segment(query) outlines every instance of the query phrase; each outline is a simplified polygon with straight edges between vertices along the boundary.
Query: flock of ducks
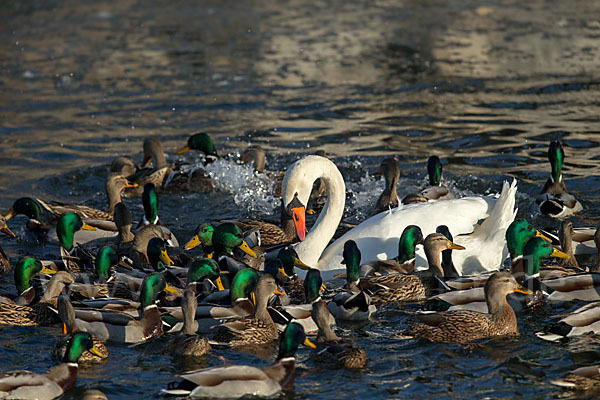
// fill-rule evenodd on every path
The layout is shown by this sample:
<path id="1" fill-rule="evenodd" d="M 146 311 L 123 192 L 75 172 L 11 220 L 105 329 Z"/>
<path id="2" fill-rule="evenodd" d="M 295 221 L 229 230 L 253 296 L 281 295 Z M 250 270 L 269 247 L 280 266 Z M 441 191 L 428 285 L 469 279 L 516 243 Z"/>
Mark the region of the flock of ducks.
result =
<path id="1" fill-rule="evenodd" d="M 158 213 L 160 192 L 211 191 L 214 185 L 204 167 L 219 157 L 211 138 L 205 132 L 192 135 L 177 155 L 193 150 L 204 153 L 204 165 L 169 164 L 158 139 L 144 140 L 142 165 L 138 167 L 127 157 L 115 158 L 106 181 L 107 210 L 101 210 L 29 197 L 16 199 L 11 208 L 0 217 L 0 231 L 12 238 L 17 237 L 9 227 L 20 223 L 19 214 L 27 219 L 20 238 L 25 243 L 55 244 L 58 249 L 53 259 L 42 260 L 27 254 L 12 266 L 4 251 L 0 260 L 5 273 L 13 269 L 16 297 L 0 297 L 0 326 L 61 326 L 63 334 L 57 341 L 53 355 L 58 364 L 42 375 L 22 370 L 0 374 L 0 398 L 52 399 L 74 387 L 79 363 L 103 361 L 114 344 L 133 344 L 178 357 L 201 357 L 220 348 L 243 348 L 280 341 L 276 362 L 264 367 L 232 365 L 185 372 L 162 392 L 169 395 L 216 398 L 249 395 L 270 396 L 294 387 L 295 353 L 301 344 L 310 348 L 315 362 L 325 366 L 362 369 L 369 356 L 351 337 L 336 335 L 336 320 L 368 321 L 379 307 L 393 307 L 400 303 L 420 303 L 422 310 L 412 314 L 413 323 L 397 336 L 443 343 L 463 343 L 490 336 L 518 334 L 516 317 L 546 302 L 580 300 L 590 303 L 535 334 L 541 339 L 554 341 L 600 331 L 599 256 L 593 265 L 581 267 L 573 254 L 600 247 L 600 232 L 593 228 L 574 230 L 568 218 L 583 207 L 567 190 L 561 173 L 565 153 L 559 141 L 550 143 L 548 154 L 552 172 L 537 201 L 540 212 L 561 222 L 558 238 L 538 230 L 525 220 L 515 218 L 516 181 L 505 182 L 499 195 L 456 198 L 442 183 L 442 164 L 436 155 L 428 159 L 429 186 L 400 200 L 395 189 L 400 175 L 396 158 L 383 159 L 379 170 L 387 184 L 373 208 L 373 216 L 339 236 L 346 196 L 344 180 L 336 165 L 323 153 L 307 156 L 293 163 L 284 174 L 265 172 L 265 151 L 254 145 L 241 156 L 272 184 L 281 197 L 280 224 L 259 220 L 243 219 L 202 222 L 182 247 L 169 229 L 161 224 Z M 600 366 L 585 366 L 553 384 L 588 390 L 600 386 Z M 145 215 L 135 228 L 131 215 L 122 199 L 141 197 Z M 322 283 L 342 276 L 345 281 L 341 288 L 327 287 Z M 320 213 L 310 231 L 306 226 L 306 215 Z M 550 256 L 563 260 L 558 266 L 541 263 Z M 101 392 L 94 391 L 89 398 L 104 398 Z M 504 269 L 505 258 L 510 257 L 510 265 Z"/>

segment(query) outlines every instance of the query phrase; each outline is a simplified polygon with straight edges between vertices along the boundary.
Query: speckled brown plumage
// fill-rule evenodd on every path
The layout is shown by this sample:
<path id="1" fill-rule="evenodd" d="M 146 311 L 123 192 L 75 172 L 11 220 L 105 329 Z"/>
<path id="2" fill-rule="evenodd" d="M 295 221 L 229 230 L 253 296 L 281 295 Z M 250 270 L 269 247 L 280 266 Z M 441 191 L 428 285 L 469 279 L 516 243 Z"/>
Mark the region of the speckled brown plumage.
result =
<path id="1" fill-rule="evenodd" d="M 428 340 L 434 342 L 448 343 L 453 342 L 466 342 L 481 338 L 498 335 L 518 334 L 516 316 L 506 299 L 506 295 L 514 291 L 517 286 L 515 279 L 507 272 L 497 272 L 491 276 L 485 286 L 486 300 L 490 313 L 483 313 L 467 310 L 460 310 L 418 315 L 419 322 L 417 322 L 405 331 L 405 335 Z"/>
<path id="2" fill-rule="evenodd" d="M 419 277 L 415 275 L 407 275 L 398 273 L 379 276 L 374 276 L 361 278 L 359 286 L 362 290 L 366 290 L 371 294 L 372 304 L 379 305 L 391 302 L 405 301 L 409 301 L 421 299 L 425 297 L 425 288 Z"/>

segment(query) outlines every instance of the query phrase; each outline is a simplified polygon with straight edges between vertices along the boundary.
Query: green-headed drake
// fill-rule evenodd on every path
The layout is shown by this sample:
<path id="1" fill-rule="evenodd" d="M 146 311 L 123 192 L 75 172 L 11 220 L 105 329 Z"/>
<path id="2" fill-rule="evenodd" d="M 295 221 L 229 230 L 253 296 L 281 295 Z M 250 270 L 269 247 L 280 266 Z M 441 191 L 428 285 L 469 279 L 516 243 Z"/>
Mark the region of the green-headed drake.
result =
<path id="1" fill-rule="evenodd" d="M 407 195 L 402 201 L 402 204 L 411 204 L 432 201 L 452 199 L 454 197 L 447 187 L 442 184 L 442 176 L 443 168 L 439 157 L 434 155 L 428 158 L 427 167 L 429 187 L 425 188 L 419 193 Z"/>
<path id="2" fill-rule="evenodd" d="M 176 154 L 180 155 L 187 152 L 191 150 L 195 150 L 200 151 L 205 153 L 207 161 L 207 163 L 215 160 L 218 156 L 214 143 L 212 139 L 208 134 L 201 132 L 192 135 L 188 137 L 187 144 L 182 148 L 177 151 Z"/>
<path id="3" fill-rule="evenodd" d="M 577 212 L 582 210 L 582 205 L 574 196 L 568 193 L 567 189 L 562 176 L 562 168 L 565 156 L 563 148 L 560 142 L 556 141 L 552 141 L 549 146 L 548 153 L 548 157 L 551 167 L 551 174 L 543 188 L 541 193 L 536 200 L 542 214 L 558 219 L 564 219 Z"/>
<path id="4" fill-rule="evenodd" d="M 89 225 L 81 220 L 80 216 L 72 212 L 68 212 L 59 217 L 56 227 L 56 232 L 60 246 L 60 254 L 66 269 L 73 272 L 78 272 L 85 262 L 91 261 L 86 251 L 75 245 L 75 233 L 81 230 L 90 231 L 94 231 L 97 229 Z"/>
<path id="5" fill-rule="evenodd" d="M 161 392 L 172 395 L 187 396 L 194 398 L 236 398 L 248 395 L 266 397 L 274 396 L 284 390 L 289 390 L 293 388 L 295 368 L 295 355 L 299 346 L 303 344 L 308 347 L 315 348 L 314 344 L 307 339 L 304 330 L 300 324 L 292 321 L 280 335 L 279 352 L 275 363 L 267 367 L 259 368 L 245 365 L 216 367 L 192 371 L 178 376 L 184 380 L 171 386 Z"/>
<path id="6" fill-rule="evenodd" d="M 50 400 L 58 397 L 69 390 L 75 385 L 78 371 L 78 360 L 85 351 L 89 351 L 95 354 L 101 355 L 94 347 L 92 339 L 88 333 L 83 332 L 79 332 L 72 337 L 68 343 L 62 363 L 49 369 L 43 374 L 39 374 L 23 370 L 17 371 L 7 372 L 0 374 L 0 386 L 1 390 L 0 394 L 3 398 L 24 399 Z"/>
<path id="7" fill-rule="evenodd" d="M 206 256 L 212 255 L 213 251 L 212 242 L 212 238 L 215 229 L 213 225 L 209 223 L 202 223 L 196 228 L 192 237 L 184 246 L 184 250 L 190 250 L 200 245 L 202 246 L 203 254 Z"/>
<path id="8" fill-rule="evenodd" d="M 203 298 L 215 291 L 221 291 L 225 289 L 220 275 L 220 270 L 218 264 L 213 260 L 209 258 L 201 258 L 194 260 L 188 269 L 187 278 L 186 289 L 191 289 L 198 295 Z"/>
<path id="9" fill-rule="evenodd" d="M 302 262 L 299 258 L 297 253 L 292 246 L 285 246 L 278 251 L 277 258 L 282 265 L 284 274 L 289 278 L 285 279 L 282 286 L 289 298 L 292 304 L 302 304 L 306 303 L 304 289 L 304 284 L 302 280 L 298 275 L 295 270 L 296 267 L 304 270 L 310 269 L 310 267 Z"/>
<path id="10" fill-rule="evenodd" d="M 398 256 L 389 260 L 378 260 L 365 263 L 360 268 L 360 276 L 370 276 L 383 275 L 391 273 L 400 273 L 409 274 L 414 272 L 415 262 L 416 258 L 415 251 L 417 245 L 423 245 L 424 239 L 421 229 L 415 225 L 409 225 L 404 230 L 398 242 Z"/>

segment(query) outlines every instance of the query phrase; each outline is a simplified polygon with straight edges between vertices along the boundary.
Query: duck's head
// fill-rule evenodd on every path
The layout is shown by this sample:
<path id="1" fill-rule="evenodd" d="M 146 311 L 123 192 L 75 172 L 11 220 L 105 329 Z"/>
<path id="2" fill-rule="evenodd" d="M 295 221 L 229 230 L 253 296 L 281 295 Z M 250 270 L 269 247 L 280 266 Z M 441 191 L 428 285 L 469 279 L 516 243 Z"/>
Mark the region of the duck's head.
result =
<path id="1" fill-rule="evenodd" d="M 257 273 L 254 269 L 250 268 L 244 268 L 237 272 L 234 276 L 230 286 L 230 295 L 231 303 L 233 304 L 239 299 L 250 299 L 253 297 L 251 294 L 255 288 L 259 278 Z"/>
<path id="2" fill-rule="evenodd" d="M 251 163 L 254 169 L 258 172 L 263 172 L 266 163 L 266 159 L 265 152 L 261 146 L 255 145 L 249 147 L 242 153 L 241 157 L 241 161 L 245 163 Z"/>
<path id="3" fill-rule="evenodd" d="M 171 293 L 178 293 L 174 289 L 168 286 L 162 274 L 158 273 L 153 273 L 146 276 L 143 281 L 141 287 L 140 295 L 140 299 L 142 310 L 146 309 L 147 307 L 155 305 L 158 295 L 163 291 Z"/>
<path id="4" fill-rule="evenodd" d="M 0 215 L 0 232 L 1 232 L 9 236 L 10 237 L 16 237 L 16 236 L 9 228 L 7 224 L 6 218 L 2 215 Z"/>
<path id="5" fill-rule="evenodd" d="M 68 363 L 77 363 L 80 356 L 86 351 L 88 351 L 93 354 L 104 359 L 106 357 L 99 350 L 95 348 L 92 338 L 90 334 L 86 332 L 76 332 L 71 338 L 68 342 L 63 360 L 63 362 Z"/>
<path id="6" fill-rule="evenodd" d="M 199 258 L 193 262 L 190 266 L 188 270 L 187 280 L 187 284 L 189 285 L 194 282 L 199 282 L 206 278 L 207 278 L 214 282 L 219 290 L 223 290 L 224 288 L 220 276 L 220 270 L 218 264 L 213 260 L 209 258 Z"/>
<path id="7" fill-rule="evenodd" d="M 201 223 L 196 229 L 192 238 L 185 244 L 184 249 L 189 250 L 198 246 L 199 245 L 208 246 L 212 246 L 212 240 L 213 234 L 215 229 L 213 225 L 209 223 Z"/>
<path id="8" fill-rule="evenodd" d="M 167 252 L 167 241 L 161 238 L 155 237 L 150 239 L 147 246 L 147 253 L 148 259 L 150 263 L 153 267 L 155 271 L 161 271 L 165 269 L 165 266 L 170 266 L 175 265 L 173 261 L 169 256 Z"/>
<path id="9" fill-rule="evenodd" d="M 119 256 L 113 248 L 109 246 L 103 246 L 98 252 L 95 259 L 95 272 L 97 277 L 101 282 L 105 282 L 109 279 L 110 273 L 111 268 L 119 263 Z"/>
<path id="10" fill-rule="evenodd" d="M 213 158 L 219 157 L 215 148 L 214 143 L 212 139 L 208 134 L 201 132 L 202 133 L 197 133 L 190 136 L 187 141 L 187 145 L 182 148 L 175 153 L 179 155 L 192 150 L 196 150 L 204 152 L 207 156 L 211 156 Z"/>
<path id="11" fill-rule="evenodd" d="M 323 288 L 323 283 L 321 275 L 319 269 L 310 269 L 307 273 L 304 280 L 304 288 L 307 305 L 319 300 L 321 296 L 321 291 Z"/>
<path id="12" fill-rule="evenodd" d="M 274 277 L 277 282 L 282 282 L 289 278 L 280 259 L 269 259 L 265 261 L 264 272 Z"/>
<path id="13" fill-rule="evenodd" d="M 415 225 L 408 225 L 404 230 L 401 236 L 399 241 L 398 252 L 398 262 L 402 263 L 415 258 L 415 249 L 417 245 L 424 245 L 424 240 L 421 228 Z"/>
<path id="14" fill-rule="evenodd" d="M 343 256 L 342 264 L 345 264 L 347 272 L 346 273 L 348 283 L 357 282 L 359 281 L 360 267 L 361 257 L 361 253 L 355 241 L 353 240 L 349 240 L 344 243 Z"/>
<path id="15" fill-rule="evenodd" d="M 136 169 L 135 165 L 132 160 L 126 157 L 122 156 L 115 158 L 111 164 L 110 173 L 114 173 L 128 177 L 136 173 Z"/>
<path id="16" fill-rule="evenodd" d="M 562 178 L 561 173 L 564 160 L 564 151 L 562 146 L 559 141 L 552 141 L 549 146 L 548 153 L 548 158 L 551 165 L 552 172 L 551 175 L 553 182 L 560 182 Z"/>
<path id="17" fill-rule="evenodd" d="M 276 294 L 281 295 L 285 295 L 285 293 L 279 291 L 275 280 L 270 274 L 264 274 L 259 277 L 257 282 L 255 291 L 256 299 L 256 305 L 257 309 L 266 309 L 268 303 L 271 298 Z"/>
<path id="18" fill-rule="evenodd" d="M 538 276 L 541 259 L 549 257 L 566 258 L 570 258 L 570 256 L 563 252 L 553 247 L 552 244 L 543 238 L 539 237 L 533 237 L 526 244 L 523 251 L 523 265 L 524 271 L 527 276 Z"/>
<path id="19" fill-rule="evenodd" d="M 212 238 L 212 244 L 216 254 L 233 255 L 233 249 L 237 247 L 249 255 L 255 258 L 257 257 L 255 252 L 244 242 L 242 232 L 238 226 L 232 223 L 223 223 L 215 228 Z"/>
<path id="20" fill-rule="evenodd" d="M 281 248 L 279 252 L 277 257 L 281 262 L 283 266 L 284 270 L 287 275 L 291 277 L 295 274 L 294 267 L 297 267 L 306 270 L 310 269 L 310 267 L 301 261 L 295 249 L 290 246 L 286 246 Z"/>
<path id="21" fill-rule="evenodd" d="M 379 169 L 379 173 L 383 175 L 385 179 L 386 183 L 386 187 L 394 186 L 391 188 L 394 189 L 399 177 L 400 173 L 396 157 L 390 157 L 384 159 L 381 163 Z"/>
<path id="22" fill-rule="evenodd" d="M 144 223 L 149 224 L 158 224 L 158 211 L 159 201 L 155 186 L 153 183 L 146 183 L 144 186 L 144 190 L 142 196 L 142 200 L 144 211 Z"/>
<path id="23" fill-rule="evenodd" d="M 306 336 L 304 329 L 299 323 L 291 322 L 281 334 L 279 349 L 278 360 L 289 358 L 294 358 L 298 348 L 302 344 L 310 348 L 315 349 L 316 347 Z"/>
<path id="24" fill-rule="evenodd" d="M 160 141 L 155 138 L 151 137 L 152 138 L 146 138 L 143 143 L 143 154 L 142 167 L 148 166 L 153 159 L 155 163 L 154 168 L 160 168 L 165 167 L 166 163 L 164 159 L 164 152 Z"/>
<path id="25" fill-rule="evenodd" d="M 82 219 L 76 213 L 66 213 L 60 217 L 57 223 L 56 230 L 59 241 L 64 249 L 68 251 L 72 251 L 74 240 L 74 233 L 80 230 L 89 230 L 94 231 L 97 229 L 80 220 Z"/>
<path id="26" fill-rule="evenodd" d="M 54 271 L 43 266 L 41 262 L 36 257 L 30 256 L 25 256 L 17 262 L 17 265 L 14 271 L 14 278 L 16 287 L 20 296 L 25 291 L 31 287 L 30 282 L 33 277 L 38 273 L 55 274 L 56 271 Z"/>
<path id="27" fill-rule="evenodd" d="M 427 259 L 429 263 L 429 267 L 430 271 L 441 276 L 444 276 L 444 272 L 440 258 L 441 252 L 445 250 L 465 250 L 465 247 L 459 245 L 454 243 L 442 234 L 438 233 L 431 233 L 424 239 L 424 248 Z"/>
<path id="28" fill-rule="evenodd" d="M 8 211 L 4 213 L 4 216 L 7 220 L 17 215 L 26 215 L 29 219 L 40 222 L 42 218 L 41 213 L 42 215 L 41 209 L 38 203 L 33 198 L 27 197 L 22 197 L 15 200 L 12 206 Z"/>
<path id="29" fill-rule="evenodd" d="M 113 197 L 117 194 L 120 196 L 126 188 L 134 188 L 138 187 L 138 184 L 130 182 L 125 176 L 116 173 L 112 173 L 107 176 L 105 183 L 105 189 L 109 197 L 109 198 Z"/>
<path id="30" fill-rule="evenodd" d="M 427 164 L 427 168 L 430 186 L 441 186 L 442 170 L 442 165 L 439 157 L 434 155 L 429 157 Z"/>
<path id="31" fill-rule="evenodd" d="M 543 235 L 536 229 L 525 219 L 516 219 L 508 227 L 505 235 L 509 252 L 512 259 L 517 257 L 523 255 L 523 249 L 530 239 L 534 237 L 540 237 L 550 242 L 552 241 Z"/>
<path id="32" fill-rule="evenodd" d="M 500 304 L 506 302 L 506 295 L 515 292 L 526 294 L 532 294 L 531 291 L 521 286 L 509 272 L 496 272 L 489 277 L 484 287 L 484 291 L 488 305 L 489 312 L 492 313 L 494 310 L 495 304 Z"/>

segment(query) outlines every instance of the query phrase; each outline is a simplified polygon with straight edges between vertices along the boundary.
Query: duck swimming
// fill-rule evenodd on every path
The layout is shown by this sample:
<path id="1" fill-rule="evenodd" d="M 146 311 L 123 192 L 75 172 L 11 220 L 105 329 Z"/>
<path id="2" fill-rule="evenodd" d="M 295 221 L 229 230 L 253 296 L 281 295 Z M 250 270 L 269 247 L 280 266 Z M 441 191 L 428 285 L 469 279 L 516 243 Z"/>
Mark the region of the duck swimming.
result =
<path id="1" fill-rule="evenodd" d="M 548 159 L 552 169 L 551 174 L 543 188 L 541 193 L 536 200 L 541 213 L 550 217 L 562 220 L 577 212 L 581 211 L 583 208 L 581 204 L 573 195 L 569 194 L 563 179 L 562 172 L 562 168 L 565 156 L 563 148 L 560 142 L 556 141 L 552 141 L 549 146 L 548 153 Z"/>

